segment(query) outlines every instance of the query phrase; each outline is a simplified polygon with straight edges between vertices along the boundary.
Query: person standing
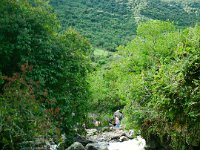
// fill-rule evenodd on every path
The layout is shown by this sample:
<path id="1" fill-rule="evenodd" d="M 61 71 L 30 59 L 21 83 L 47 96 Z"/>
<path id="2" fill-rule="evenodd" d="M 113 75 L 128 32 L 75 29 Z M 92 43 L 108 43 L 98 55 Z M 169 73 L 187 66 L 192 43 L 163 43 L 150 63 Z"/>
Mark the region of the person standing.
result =
<path id="1" fill-rule="evenodd" d="M 120 127 L 120 121 L 118 117 L 119 116 L 115 116 L 115 127 L 118 128 Z"/>
<path id="2" fill-rule="evenodd" d="M 119 120 L 122 120 L 123 116 L 121 112 L 119 111 L 121 110 L 116 110 L 118 111 L 114 112 L 114 117 L 117 116 Z"/>

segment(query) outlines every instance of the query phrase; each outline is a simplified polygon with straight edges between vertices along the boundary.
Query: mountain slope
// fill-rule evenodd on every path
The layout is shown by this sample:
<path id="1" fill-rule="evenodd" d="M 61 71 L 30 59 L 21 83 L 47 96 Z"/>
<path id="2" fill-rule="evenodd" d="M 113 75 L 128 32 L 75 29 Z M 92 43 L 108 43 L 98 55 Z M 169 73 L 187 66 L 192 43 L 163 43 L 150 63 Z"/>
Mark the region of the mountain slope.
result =
<path id="1" fill-rule="evenodd" d="M 62 0 L 52 0 L 51 3 L 58 15 L 64 28 L 68 27 L 72 27 L 76 29 L 89 39 L 91 43 L 97 47 L 104 48 L 112 50 L 119 45 L 124 44 L 129 40 L 132 39 L 135 33 L 136 25 L 132 13 L 132 9 L 129 8 L 128 0 L 119 1 L 113 0 L 75 0 L 77 1 L 71 0 L 66 1 Z"/>
<path id="2" fill-rule="evenodd" d="M 198 22 L 200 22 L 200 0 L 75 0 L 51 0 L 51 4 L 54 8 L 62 24 L 62 29 L 73 27 L 90 40 L 93 46 L 109 50 L 114 51 L 117 46 L 124 44 L 128 41 L 132 39 L 136 33 L 137 24 L 143 21 L 151 19 L 163 20 L 164 21 L 168 20 L 174 22 L 178 27 L 194 26 Z"/>
<path id="3" fill-rule="evenodd" d="M 198 22 L 200 22 L 200 1 L 185 1 L 173 0 L 175 1 L 169 0 L 149 0 L 147 3 L 147 5 L 141 9 L 140 14 L 148 18 L 160 20 L 167 20 L 172 21 L 177 25 L 182 27 L 189 26 L 193 26 Z"/>

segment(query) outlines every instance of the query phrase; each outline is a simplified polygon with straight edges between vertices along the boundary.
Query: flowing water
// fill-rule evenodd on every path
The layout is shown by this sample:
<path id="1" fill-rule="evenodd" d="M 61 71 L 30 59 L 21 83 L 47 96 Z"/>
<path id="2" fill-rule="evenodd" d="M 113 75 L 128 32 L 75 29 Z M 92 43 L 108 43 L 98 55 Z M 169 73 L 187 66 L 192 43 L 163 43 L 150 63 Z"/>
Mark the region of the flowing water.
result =
<path id="1" fill-rule="evenodd" d="M 144 150 L 146 145 L 146 143 L 144 139 L 139 136 L 137 138 L 127 141 L 121 142 L 117 142 L 109 143 L 109 145 L 108 149 L 111 150 Z"/>

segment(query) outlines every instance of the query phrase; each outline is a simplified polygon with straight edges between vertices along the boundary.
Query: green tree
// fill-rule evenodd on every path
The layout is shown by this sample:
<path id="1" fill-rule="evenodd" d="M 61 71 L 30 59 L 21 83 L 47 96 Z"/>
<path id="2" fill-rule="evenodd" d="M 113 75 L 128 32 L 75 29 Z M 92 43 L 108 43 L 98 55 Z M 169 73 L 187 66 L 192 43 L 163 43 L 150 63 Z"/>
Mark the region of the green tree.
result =
<path id="1" fill-rule="evenodd" d="M 87 0 L 89 1 L 81 0 L 75 0 L 77 1 L 71 0 L 65 1 L 51 0 L 51 4 L 55 10 L 58 15 L 59 19 L 61 22 L 64 31 L 66 27 L 72 27 L 79 31 L 83 35 L 88 38 L 91 43 L 96 47 L 105 49 L 111 51 L 115 51 L 115 48 L 121 44 L 124 44 L 134 36 L 136 27 L 135 20 L 132 15 L 132 11 L 129 5 L 128 0 L 119 1 L 113 0 Z"/>
<path id="2" fill-rule="evenodd" d="M 61 108 L 59 119 L 65 132 L 68 132 L 68 130 L 72 130 L 76 127 L 81 129 L 85 119 L 88 108 L 88 99 L 89 95 L 88 90 L 88 84 L 86 80 L 87 75 L 90 70 L 90 66 L 91 62 L 90 59 L 91 47 L 87 40 L 82 37 L 73 29 L 70 29 L 59 35 L 59 39 L 61 46 L 64 51 L 62 58 L 63 64 L 63 70 L 62 79 L 58 81 L 60 85 L 59 88 L 55 88 L 55 90 L 52 94 L 57 97 L 57 101 L 59 108 Z M 72 117 L 66 117 L 70 115 Z"/>
<path id="3" fill-rule="evenodd" d="M 161 144 L 164 149 L 186 149 L 187 146 L 192 147 L 198 145 L 199 139 L 197 136 L 199 125 L 199 114 L 196 109 L 199 105 L 199 78 L 197 69 L 199 66 L 199 46 L 198 42 L 199 38 L 199 27 L 195 27 L 194 29 L 188 29 L 179 32 L 175 30 L 173 26 L 166 22 L 154 21 L 145 23 L 138 27 L 138 37 L 134 40 L 121 50 L 121 54 L 128 56 L 124 59 L 129 70 L 133 70 L 133 76 L 138 77 L 129 81 L 133 83 L 138 82 L 138 87 L 129 89 L 132 95 L 129 99 L 130 100 L 125 108 L 125 113 L 128 121 L 129 127 L 135 127 L 141 130 L 148 143 L 153 137 L 158 139 L 157 144 Z M 189 65 L 193 68 L 190 74 L 195 74 L 190 81 L 186 79 L 190 76 L 188 72 Z"/>
<path id="4" fill-rule="evenodd" d="M 93 94 L 96 95 L 103 92 L 102 97 L 96 97 L 95 102 L 98 100 L 100 104 L 106 104 L 106 106 L 115 106 L 118 104 L 114 100 L 116 95 L 120 99 L 121 104 L 125 104 L 124 111 L 124 121 L 127 129 L 132 128 L 139 131 L 140 130 L 142 135 L 147 141 L 147 143 L 150 147 L 154 145 L 154 148 L 173 149 L 187 149 L 188 147 L 191 149 L 199 145 L 199 120 L 200 122 L 198 107 L 199 109 L 199 53 L 200 47 L 199 43 L 200 33 L 199 26 L 178 31 L 172 23 L 154 20 L 143 23 L 138 26 L 137 33 L 138 35 L 130 42 L 125 46 L 120 46 L 117 53 L 120 57 L 111 63 L 107 68 L 107 70 L 95 74 L 97 80 L 93 81 L 95 85 L 93 85 L 94 89 L 98 85 L 102 85 L 103 89 L 98 89 L 99 93 L 93 89 Z M 111 95 L 108 98 L 103 95 Z M 113 92 L 114 94 L 109 94 Z"/>
<path id="5" fill-rule="evenodd" d="M 8 82 L 4 86 L 4 92 L 0 96 L 0 129 L 1 127 L 0 134 L 0 149 L 12 149 L 12 150 L 25 148 L 32 149 L 37 148 L 37 145 L 30 142 L 37 141 L 40 136 L 41 142 L 48 137 L 52 137 L 56 140 L 56 128 L 53 124 L 53 122 L 50 115 L 47 111 L 41 104 L 42 99 L 36 99 L 35 93 L 33 93 L 33 86 L 32 88 L 33 83 L 28 82 L 24 79 L 23 75 L 16 74 L 11 77 L 3 77 L 3 79 Z"/>
<path id="6" fill-rule="evenodd" d="M 74 134 L 75 130 L 73 130 L 77 125 L 78 123 L 80 127 L 83 122 L 87 108 L 88 91 L 87 86 L 86 77 L 90 67 L 90 59 L 91 47 L 89 43 L 75 31 L 71 29 L 61 33 L 58 32 L 59 27 L 59 23 L 51 8 L 46 2 L 38 0 L 30 0 L 32 1 L 24 0 L 20 1 L 12 0 L 8 1 L 4 0 L 0 3 L 0 25 L 0 76 L 12 77 L 15 72 L 20 74 L 23 72 L 20 68 L 25 65 L 31 68 L 27 70 L 23 80 L 37 82 L 33 86 L 33 90 L 37 101 L 38 100 L 43 99 L 38 103 L 50 112 L 56 126 L 56 127 L 60 128 L 62 133 L 67 133 L 67 136 Z M 8 82 L 1 77 L 1 94 L 4 94 L 4 85 Z M 69 137 L 67 140 L 71 140 Z M 12 93 L 10 93 L 12 98 Z"/>

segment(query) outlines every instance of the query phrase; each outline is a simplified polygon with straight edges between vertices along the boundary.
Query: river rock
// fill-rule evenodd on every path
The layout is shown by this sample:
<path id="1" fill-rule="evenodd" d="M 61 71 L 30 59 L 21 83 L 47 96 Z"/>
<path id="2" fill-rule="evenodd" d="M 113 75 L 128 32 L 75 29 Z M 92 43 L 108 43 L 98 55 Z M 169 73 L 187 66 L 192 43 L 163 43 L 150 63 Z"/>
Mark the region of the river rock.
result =
<path id="1" fill-rule="evenodd" d="M 124 131 L 119 129 L 115 129 L 115 130 L 108 132 L 103 132 L 96 135 L 91 136 L 87 136 L 88 139 L 92 141 L 96 141 L 96 143 L 104 141 L 104 142 L 108 142 L 113 141 L 111 142 L 115 141 L 119 141 L 120 137 L 122 136 L 126 136 L 125 132 Z"/>
<path id="2" fill-rule="evenodd" d="M 87 135 L 88 136 L 92 136 L 97 134 L 98 132 L 98 130 L 96 129 L 86 129 Z"/>
<path id="3" fill-rule="evenodd" d="M 120 135 L 114 135 L 116 136 L 112 136 L 111 139 L 112 140 L 119 140 L 120 139 Z"/>
<path id="4" fill-rule="evenodd" d="M 84 146 L 80 143 L 78 142 L 73 143 L 69 148 L 68 146 L 67 150 L 85 150 Z"/>
<path id="5" fill-rule="evenodd" d="M 81 143 L 84 147 L 85 146 L 89 143 L 94 143 L 94 142 L 88 139 L 86 139 L 86 138 L 79 135 L 77 135 L 74 141 Z"/>
<path id="6" fill-rule="evenodd" d="M 86 150 L 108 150 L 108 146 L 109 144 L 105 142 L 101 142 L 97 143 L 90 143 L 86 145 Z"/>
<path id="7" fill-rule="evenodd" d="M 110 127 L 104 127 L 101 129 L 102 132 L 106 132 L 107 130 L 107 132 L 111 130 Z"/>
<path id="8" fill-rule="evenodd" d="M 125 136 L 129 138 L 129 139 L 133 139 L 133 138 L 135 135 L 134 130 L 128 130 L 130 131 L 125 131 Z"/>
<path id="9" fill-rule="evenodd" d="M 130 140 L 129 139 L 129 138 L 125 136 L 121 136 L 119 140 L 122 142 Z"/>

